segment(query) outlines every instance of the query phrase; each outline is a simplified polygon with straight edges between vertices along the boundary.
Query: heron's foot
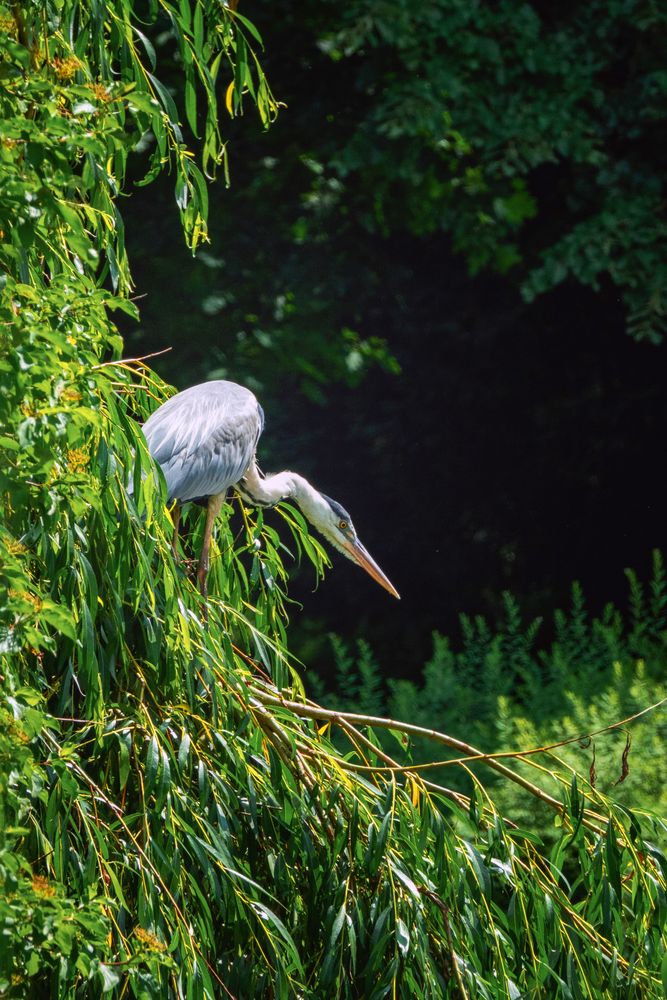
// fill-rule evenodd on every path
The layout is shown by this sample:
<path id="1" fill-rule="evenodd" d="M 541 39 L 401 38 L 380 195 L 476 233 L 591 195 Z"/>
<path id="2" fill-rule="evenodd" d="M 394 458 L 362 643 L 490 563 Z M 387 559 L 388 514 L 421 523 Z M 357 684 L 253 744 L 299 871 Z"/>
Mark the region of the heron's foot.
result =
<path id="1" fill-rule="evenodd" d="M 207 598 L 207 587 L 208 565 L 200 561 L 197 571 L 197 580 L 199 589 L 205 601 Z"/>
<path id="2" fill-rule="evenodd" d="M 177 556 L 176 561 L 177 565 L 181 567 L 187 576 L 193 576 L 199 565 L 199 560 L 182 556 Z"/>

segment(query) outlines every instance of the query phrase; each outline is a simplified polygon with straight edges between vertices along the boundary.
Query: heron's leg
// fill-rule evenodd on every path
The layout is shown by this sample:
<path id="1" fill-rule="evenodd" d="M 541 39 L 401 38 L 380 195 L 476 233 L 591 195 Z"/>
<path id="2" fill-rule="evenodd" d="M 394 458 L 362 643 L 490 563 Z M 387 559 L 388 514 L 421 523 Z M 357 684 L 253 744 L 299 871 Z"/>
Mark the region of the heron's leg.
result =
<path id="1" fill-rule="evenodd" d="M 226 493 L 216 495 L 210 496 L 208 502 L 203 541 L 202 546 L 197 574 L 198 584 L 203 597 L 207 598 L 207 578 L 210 561 L 210 548 L 213 525 L 216 518 L 225 500 Z"/>
<path id="2" fill-rule="evenodd" d="M 175 559 L 179 562 L 178 549 L 179 529 L 181 513 L 181 506 L 176 502 L 173 507 L 171 513 L 173 524 L 173 528 L 172 551 Z"/>

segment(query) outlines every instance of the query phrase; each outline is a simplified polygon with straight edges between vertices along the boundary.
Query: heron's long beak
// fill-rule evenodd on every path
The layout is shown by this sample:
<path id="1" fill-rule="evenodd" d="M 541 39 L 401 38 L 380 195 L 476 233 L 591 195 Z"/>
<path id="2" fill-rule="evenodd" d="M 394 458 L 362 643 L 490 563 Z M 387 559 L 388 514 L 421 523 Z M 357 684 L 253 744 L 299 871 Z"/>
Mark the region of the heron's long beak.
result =
<path id="1" fill-rule="evenodd" d="M 400 594 L 360 542 L 357 540 L 353 542 L 344 541 L 344 545 L 345 551 L 349 557 L 365 570 L 370 576 L 393 596 L 400 600 Z"/>

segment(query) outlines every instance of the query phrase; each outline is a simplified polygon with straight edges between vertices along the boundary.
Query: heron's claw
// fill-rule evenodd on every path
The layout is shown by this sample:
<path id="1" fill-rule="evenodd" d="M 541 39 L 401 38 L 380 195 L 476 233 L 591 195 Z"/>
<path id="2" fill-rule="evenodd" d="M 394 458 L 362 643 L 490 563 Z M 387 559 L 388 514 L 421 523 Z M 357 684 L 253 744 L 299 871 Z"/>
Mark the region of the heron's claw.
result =
<path id="1" fill-rule="evenodd" d="M 178 565 L 182 568 L 186 575 L 190 576 L 194 575 L 195 569 L 199 567 L 199 561 L 194 558 L 178 557 L 176 561 Z"/>

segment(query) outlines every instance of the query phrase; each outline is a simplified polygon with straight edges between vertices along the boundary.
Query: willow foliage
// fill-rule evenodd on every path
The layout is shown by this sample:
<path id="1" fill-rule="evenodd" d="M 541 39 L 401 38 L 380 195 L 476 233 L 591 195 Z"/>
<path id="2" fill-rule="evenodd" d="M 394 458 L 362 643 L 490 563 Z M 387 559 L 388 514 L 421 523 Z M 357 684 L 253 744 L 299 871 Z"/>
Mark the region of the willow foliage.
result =
<path id="1" fill-rule="evenodd" d="M 471 798 L 437 785 L 381 748 L 377 730 L 392 729 L 401 761 L 407 724 L 324 710 L 306 699 L 287 652 L 286 543 L 322 572 L 326 557 L 297 512 L 283 504 L 270 524 L 234 501 L 218 530 L 207 619 L 187 561 L 173 560 L 163 480 L 149 458 L 137 424 L 169 391 L 143 363 L 121 360 L 122 345 L 111 317 L 114 309 L 134 313 L 119 204 L 128 156 L 140 141 L 154 145 L 150 175 L 171 168 L 186 236 L 193 247 L 206 236 L 206 176 L 225 158 L 217 105 L 221 93 L 232 115 L 250 97 L 266 124 L 277 110 L 254 52 L 262 45 L 255 27 L 237 12 L 210 0 L 133 4 L 131 0 L 36 0 L 0 8 L 0 204 L 2 301 L 0 323 L 0 655 L 0 995 L 15 997 L 444 997 L 638 997 L 659 995 L 666 909 L 664 859 L 642 836 L 650 824 L 569 780 L 557 802 L 496 759 L 489 766 L 553 807 L 563 831 L 549 857 L 536 837 L 501 817 L 479 781 Z M 169 36 L 183 63 L 183 91 L 173 96 L 160 82 L 153 42 L 156 27 Z M 192 150 L 184 138 L 180 115 L 189 125 Z"/>

